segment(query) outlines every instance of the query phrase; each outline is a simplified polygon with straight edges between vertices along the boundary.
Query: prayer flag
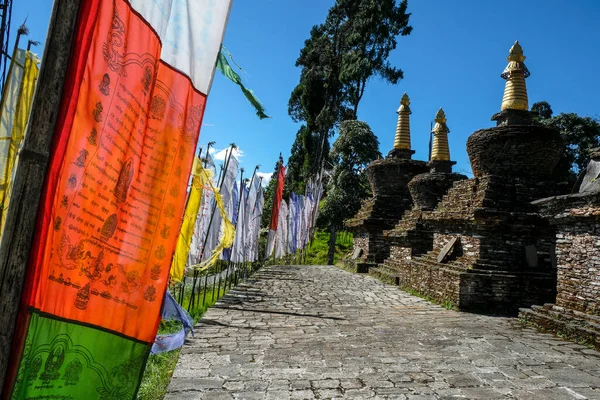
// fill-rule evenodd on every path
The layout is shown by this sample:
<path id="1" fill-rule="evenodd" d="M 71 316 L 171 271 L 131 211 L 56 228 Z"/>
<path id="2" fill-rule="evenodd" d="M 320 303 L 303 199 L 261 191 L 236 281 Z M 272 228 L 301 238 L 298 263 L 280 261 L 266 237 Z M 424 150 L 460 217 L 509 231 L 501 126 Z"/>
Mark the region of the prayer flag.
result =
<path id="1" fill-rule="evenodd" d="M 296 253 L 297 238 L 298 230 L 298 197 L 293 191 L 290 195 L 289 204 L 289 210 L 288 237 L 289 237 L 288 244 L 288 251 L 291 255 Z"/>
<path id="2" fill-rule="evenodd" d="M 193 319 L 176 301 L 172 296 L 168 290 L 167 291 L 162 302 L 161 313 L 162 319 L 166 321 L 174 320 L 180 322 L 183 326 L 179 331 L 169 334 L 158 334 L 152 347 L 151 354 L 156 354 L 169 351 L 174 350 L 183 346 L 186 337 L 189 332 L 193 333 Z"/>
<path id="3" fill-rule="evenodd" d="M 8 80 L 0 108 L 1 115 L 0 126 L 0 239 L 2 234 L 6 217 L 6 211 L 9 206 L 13 172 L 17 159 L 18 152 L 24 137 L 29 116 L 39 70 L 38 66 L 39 60 L 34 54 L 29 51 L 17 49 L 13 56 L 8 76 Z"/>
<path id="4" fill-rule="evenodd" d="M 275 258 L 281 258 L 287 254 L 288 227 L 288 217 L 289 211 L 287 203 L 284 199 L 280 204 L 279 219 L 278 228 L 276 232 Z"/>
<path id="5" fill-rule="evenodd" d="M 249 261 L 257 261 L 259 257 L 258 246 L 259 245 L 260 227 L 261 218 L 263 213 L 264 205 L 264 193 L 262 188 L 259 182 L 256 200 L 254 210 L 252 216 L 252 225 L 253 227 L 251 243 L 249 247 L 251 253 L 248 258 Z"/>
<path id="6" fill-rule="evenodd" d="M 282 163 L 282 161 L 280 161 L 276 179 L 277 179 L 276 190 L 273 199 L 271 219 L 270 223 L 266 249 L 265 255 L 265 259 L 267 259 L 273 254 L 275 239 L 275 235 L 277 231 L 279 220 L 279 213 L 283 194 L 283 190 L 285 175 L 285 168 Z"/>
<path id="7" fill-rule="evenodd" d="M 228 203 L 226 207 L 228 218 L 232 223 L 237 233 L 237 209 L 239 201 L 239 195 L 238 184 L 234 180 L 233 185 L 233 189 Z M 232 247 L 228 247 L 223 250 L 221 257 L 222 260 L 231 261 Z M 234 235 L 234 241 L 237 234 L 236 232 Z M 234 242 L 232 242 L 233 247 Z"/>
<path id="8" fill-rule="evenodd" d="M 304 235 L 305 227 L 305 196 L 300 194 L 297 198 L 297 214 L 296 219 L 297 227 L 296 246 L 299 250 L 303 248 L 303 243 L 302 239 Z"/>
<path id="9" fill-rule="evenodd" d="M 244 215 L 244 229 L 242 249 L 242 255 L 241 257 L 243 262 L 250 261 L 253 238 L 254 226 L 253 213 L 256 206 L 258 191 L 260 184 L 260 179 L 257 179 L 257 175 L 253 175 L 248 189 L 247 190 L 247 196 L 246 201 L 241 206 L 245 208 Z"/>
<path id="10" fill-rule="evenodd" d="M 177 242 L 176 249 L 173 259 L 170 273 L 172 281 L 179 282 L 183 278 L 192 240 L 196 218 L 198 214 L 201 202 L 203 190 L 211 178 L 210 172 L 203 169 L 200 159 L 197 156 L 194 163 L 192 181 L 187 203 L 184 214 L 181 228 Z"/>
<path id="11" fill-rule="evenodd" d="M 244 258 L 245 237 L 247 236 L 247 228 L 246 209 L 245 204 L 247 201 L 249 190 L 244 184 L 242 187 L 239 205 L 239 212 L 236 219 L 236 232 L 235 236 L 234 243 L 231 250 L 232 254 L 230 260 L 234 262 L 241 262 L 245 261 Z"/>
<path id="12" fill-rule="evenodd" d="M 227 78 L 239 86 L 244 95 L 254 108 L 256 111 L 256 115 L 261 119 L 270 118 L 265 112 L 264 107 L 256 96 L 253 91 L 245 87 L 240 76 L 232 68 L 227 60 L 225 53 L 233 60 L 231 53 L 222 46 L 222 47 L 217 60 L 217 69 Z"/>
<path id="13" fill-rule="evenodd" d="M 202 201 L 197 215 L 195 221 L 194 232 L 189 252 L 187 266 L 191 267 L 195 265 L 200 264 L 204 257 L 203 250 L 206 242 L 211 214 L 214 207 L 216 207 L 215 199 L 216 189 L 212 183 L 212 179 L 214 176 L 214 164 L 212 164 L 213 169 L 203 169 L 209 176 L 202 190 Z M 206 252 L 206 258 L 210 257 L 210 252 Z M 211 165 L 209 160 L 206 162 L 207 167 Z"/>
<path id="14" fill-rule="evenodd" d="M 223 201 L 225 213 L 227 220 L 233 222 L 234 210 L 233 203 L 237 192 L 236 181 L 238 173 L 239 163 L 235 156 L 232 155 L 234 148 L 233 146 L 227 151 L 225 168 L 220 186 L 220 191 Z M 222 218 L 218 220 L 219 224 L 215 224 L 214 227 L 219 233 L 217 237 L 221 238 L 223 236 L 226 223 Z M 233 237 L 232 240 L 226 247 L 219 246 L 218 257 L 224 259 L 221 253 L 232 245 Z"/>

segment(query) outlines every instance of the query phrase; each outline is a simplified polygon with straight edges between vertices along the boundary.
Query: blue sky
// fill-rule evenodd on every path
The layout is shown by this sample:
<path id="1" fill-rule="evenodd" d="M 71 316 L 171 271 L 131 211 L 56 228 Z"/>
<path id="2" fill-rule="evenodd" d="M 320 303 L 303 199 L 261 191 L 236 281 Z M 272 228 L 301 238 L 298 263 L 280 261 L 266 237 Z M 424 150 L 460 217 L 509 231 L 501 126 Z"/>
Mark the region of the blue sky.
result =
<path id="1" fill-rule="evenodd" d="M 369 83 L 359 109 L 359 119 L 368 122 L 380 141 L 380 151 L 385 154 L 392 148 L 399 100 L 405 90 L 411 98 L 412 148 L 416 150 L 415 159 L 427 159 L 430 123 L 439 107 L 443 107 L 448 119 L 451 156 L 456 162 L 455 171 L 466 172 L 471 170 L 465 148 L 467 137 L 476 130 L 493 126 L 490 117 L 500 109 L 504 82 L 499 76 L 505 66 L 509 48 L 517 38 L 523 47 L 531 77 L 527 80 L 530 104 L 542 100 L 549 101 L 555 113 L 575 112 L 581 115 L 600 116 L 600 80 L 598 76 L 600 61 L 600 0 L 505 0 L 501 1 L 483 0 L 410 0 L 411 24 L 414 29 L 410 36 L 399 38 L 398 47 L 389 60 L 404 70 L 405 78 L 394 86 L 375 78 Z M 260 121 L 237 87 L 217 73 L 209 98 L 200 138 L 201 145 L 214 140 L 218 150 L 235 141 L 242 153 L 240 165 L 251 171 L 258 163 L 264 173 L 271 173 L 280 151 L 287 158 L 298 127 L 287 115 L 288 98 L 299 77 L 299 70 L 293 65 L 312 26 L 323 21 L 334 0 L 234 0 L 224 43 L 245 71 L 244 80 L 262 101 L 272 119 Z M 44 41 L 52 4 L 52 0 L 16 0 L 13 8 L 13 31 L 27 17 L 32 39 Z"/>

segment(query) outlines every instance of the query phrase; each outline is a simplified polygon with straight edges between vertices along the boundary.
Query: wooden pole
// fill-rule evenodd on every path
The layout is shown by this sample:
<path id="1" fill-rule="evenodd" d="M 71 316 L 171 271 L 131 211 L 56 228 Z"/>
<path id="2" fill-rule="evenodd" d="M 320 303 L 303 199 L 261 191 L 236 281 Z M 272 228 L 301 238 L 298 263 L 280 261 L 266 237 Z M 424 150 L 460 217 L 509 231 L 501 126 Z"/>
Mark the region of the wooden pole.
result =
<path id="1" fill-rule="evenodd" d="M 8 52 L 8 41 L 10 32 L 6 32 L 7 24 L 7 15 L 12 13 L 12 3 L 9 4 L 9 0 L 3 0 L 0 6 L 1 11 L 2 9 L 2 16 L 0 24 L 0 67 L 2 71 L 2 75 L 0 77 L 0 92 L 4 91 L 5 84 L 6 82 L 7 70 L 6 66 L 8 57 L 4 52 Z"/>
<path id="2" fill-rule="evenodd" d="M 6 222 L 0 245 L 0 327 L 0 380 L 4 382 L 17 314 L 24 282 L 25 273 L 34 233 L 40 197 L 48 164 L 51 147 L 70 59 L 75 25 L 81 0 L 55 0 L 52 14 L 49 25 L 48 35 L 43 57 L 43 61 L 31 110 L 27 131 L 19 157 L 19 163 L 14 175 L 11 205 L 7 211 Z"/>

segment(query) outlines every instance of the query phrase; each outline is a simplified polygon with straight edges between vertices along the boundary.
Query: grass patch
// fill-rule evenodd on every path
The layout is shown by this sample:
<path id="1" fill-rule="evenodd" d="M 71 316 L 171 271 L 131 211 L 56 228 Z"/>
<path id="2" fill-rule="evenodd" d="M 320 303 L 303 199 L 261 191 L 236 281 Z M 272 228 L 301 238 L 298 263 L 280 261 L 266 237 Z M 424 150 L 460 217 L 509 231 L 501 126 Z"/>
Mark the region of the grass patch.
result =
<path id="1" fill-rule="evenodd" d="M 329 240 L 330 236 L 329 232 L 323 231 L 316 231 L 313 242 L 308 247 L 308 251 L 305 264 L 312 265 L 326 265 L 328 260 Z M 334 260 L 334 264 L 338 262 L 349 253 L 352 251 L 353 245 L 353 234 L 346 232 L 339 232 L 336 236 L 336 246 Z"/>
<path id="2" fill-rule="evenodd" d="M 138 399 L 143 400 L 155 400 L 162 399 L 165 395 L 172 375 L 180 355 L 181 349 L 154 355 L 150 355 L 145 368 L 140 389 L 138 393 Z"/>
<path id="3" fill-rule="evenodd" d="M 413 296 L 418 297 L 435 304 L 439 305 L 444 308 L 450 310 L 458 310 L 456 306 L 452 302 L 448 300 L 440 301 L 434 298 L 427 295 L 424 295 L 415 290 L 411 288 L 401 286 L 400 289 L 408 293 Z"/>
<path id="4" fill-rule="evenodd" d="M 357 273 L 356 267 L 347 264 L 342 261 L 339 261 L 335 263 L 335 266 L 345 271 L 353 273 Z"/>

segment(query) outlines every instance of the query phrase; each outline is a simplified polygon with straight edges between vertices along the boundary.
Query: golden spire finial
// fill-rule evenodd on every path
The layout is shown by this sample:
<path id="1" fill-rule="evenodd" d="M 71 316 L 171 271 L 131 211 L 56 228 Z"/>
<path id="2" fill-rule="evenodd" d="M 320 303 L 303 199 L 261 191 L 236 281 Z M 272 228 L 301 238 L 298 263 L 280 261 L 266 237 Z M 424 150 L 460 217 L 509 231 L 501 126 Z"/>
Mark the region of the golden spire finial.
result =
<path id="1" fill-rule="evenodd" d="M 445 113 L 441 107 L 436 114 L 434 122 L 441 124 L 445 124 L 447 120 L 446 121 L 446 117 Z"/>
<path id="2" fill-rule="evenodd" d="M 523 50 L 517 39 L 509 51 L 509 56 L 507 57 L 507 61 L 511 61 L 524 62 L 525 58 L 526 58 L 523 53 Z"/>
<path id="3" fill-rule="evenodd" d="M 434 136 L 433 141 L 431 157 L 431 161 L 450 161 L 450 155 L 447 135 L 450 131 L 446 123 L 446 115 L 441 107 L 436 114 L 435 119 L 435 124 L 432 130 Z"/>
<path id="4" fill-rule="evenodd" d="M 410 104 L 410 99 L 406 92 L 405 92 L 402 97 L 400 103 L 402 107 L 402 105 L 406 106 L 409 106 Z M 401 109 L 397 110 L 400 111 L 400 110 Z"/>
<path id="5" fill-rule="evenodd" d="M 394 149 L 410 150 L 411 145 L 410 140 L 410 124 L 409 115 L 412 113 L 409 107 L 410 103 L 410 99 L 405 92 L 401 99 L 399 108 L 397 111 L 398 115 L 398 119 L 394 143 Z"/>
<path id="6" fill-rule="evenodd" d="M 501 76 L 506 82 L 501 109 L 503 111 L 508 109 L 517 110 L 528 110 L 528 99 L 525 81 L 525 78 L 529 77 L 530 73 L 524 63 L 525 57 L 521 46 L 517 40 L 510 50 L 507 58 L 508 64 Z"/>

